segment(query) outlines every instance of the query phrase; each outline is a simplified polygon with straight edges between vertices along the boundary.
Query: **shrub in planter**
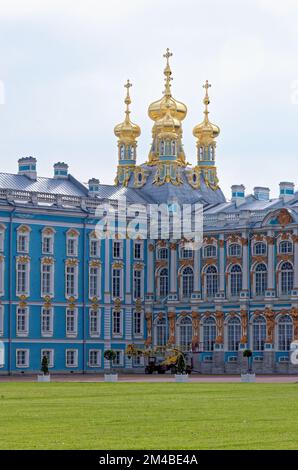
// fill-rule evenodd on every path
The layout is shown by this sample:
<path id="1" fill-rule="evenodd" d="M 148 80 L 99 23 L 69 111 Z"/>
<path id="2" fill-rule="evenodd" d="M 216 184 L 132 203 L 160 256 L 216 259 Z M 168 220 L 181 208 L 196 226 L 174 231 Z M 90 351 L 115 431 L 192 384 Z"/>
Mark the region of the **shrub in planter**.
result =
<path id="1" fill-rule="evenodd" d="M 252 351 L 248 349 L 247 349 L 243 351 L 243 357 L 246 357 L 247 359 L 247 371 L 250 375 L 252 372 L 251 361 L 252 355 Z"/>
<path id="2" fill-rule="evenodd" d="M 46 355 L 44 355 L 42 359 L 41 367 L 42 375 L 38 375 L 38 382 L 50 382 L 49 366 L 48 359 Z"/>
<path id="3" fill-rule="evenodd" d="M 116 352 L 114 350 L 110 349 L 104 352 L 104 358 L 110 362 L 110 373 L 112 374 L 114 373 L 113 368 L 113 361 L 115 360 L 116 356 Z"/>

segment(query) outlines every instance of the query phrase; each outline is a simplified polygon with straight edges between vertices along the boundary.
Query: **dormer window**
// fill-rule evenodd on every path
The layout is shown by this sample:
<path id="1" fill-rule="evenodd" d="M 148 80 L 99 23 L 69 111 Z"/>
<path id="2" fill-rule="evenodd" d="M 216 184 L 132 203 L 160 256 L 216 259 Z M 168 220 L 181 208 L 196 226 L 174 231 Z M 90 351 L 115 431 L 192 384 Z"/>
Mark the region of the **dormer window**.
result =
<path id="1" fill-rule="evenodd" d="M 279 245 L 279 253 L 282 254 L 292 254 L 293 252 L 293 245 L 291 241 L 281 241 Z"/>
<path id="2" fill-rule="evenodd" d="M 266 255 L 267 251 L 267 247 L 265 243 L 261 242 L 256 242 L 254 246 L 254 254 L 257 255 Z"/>
<path id="3" fill-rule="evenodd" d="M 204 249 L 204 257 L 207 258 L 212 258 L 216 257 L 217 249 L 216 251 L 216 246 L 212 245 L 206 245 Z"/>
<path id="4" fill-rule="evenodd" d="M 157 253 L 157 258 L 160 260 L 164 260 L 168 259 L 168 249 L 166 248 L 160 248 Z"/>
<path id="5" fill-rule="evenodd" d="M 237 244 L 238 243 L 234 243 L 229 246 L 229 256 L 241 257 L 241 245 Z"/>

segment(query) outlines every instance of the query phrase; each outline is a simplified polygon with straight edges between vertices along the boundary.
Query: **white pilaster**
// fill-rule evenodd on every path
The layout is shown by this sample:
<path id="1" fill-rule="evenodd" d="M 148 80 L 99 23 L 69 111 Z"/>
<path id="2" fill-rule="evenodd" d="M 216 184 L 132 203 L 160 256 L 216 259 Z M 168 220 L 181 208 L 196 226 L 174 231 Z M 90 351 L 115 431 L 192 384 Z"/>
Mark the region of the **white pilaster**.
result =
<path id="1" fill-rule="evenodd" d="M 129 239 L 125 240 L 126 246 L 126 254 L 125 267 L 126 273 L 125 271 L 126 281 L 125 300 L 126 304 L 131 304 L 131 298 L 132 300 L 131 291 L 131 274 L 132 270 L 131 255 L 131 245 L 132 241 Z"/>
<path id="2" fill-rule="evenodd" d="M 222 233 L 219 237 L 219 291 L 222 293 L 224 293 L 225 271 L 224 254 L 225 249 L 224 236 Z"/>
<path id="3" fill-rule="evenodd" d="M 247 235 L 244 231 L 242 234 L 243 243 L 242 244 L 242 267 L 243 271 L 242 276 L 243 276 L 242 283 L 242 290 L 244 291 L 248 291 L 249 285 L 249 256 L 248 243 L 248 239 Z"/>
<path id="4" fill-rule="evenodd" d="M 271 241 L 273 235 L 273 231 L 268 231 L 267 234 L 269 238 L 268 240 L 269 240 L 267 244 L 268 256 L 268 290 L 274 290 L 275 271 L 274 266 L 274 245 Z"/>
<path id="5" fill-rule="evenodd" d="M 110 275 L 111 271 L 110 258 L 110 239 L 106 237 L 105 242 L 105 260 L 104 265 L 105 263 L 104 276 L 105 276 L 104 283 L 104 299 L 105 303 L 110 303 L 111 294 L 110 289 Z"/>
<path id="6" fill-rule="evenodd" d="M 152 241 L 148 241 L 147 246 L 147 258 L 148 262 L 147 267 L 147 294 L 152 295 L 154 291 L 154 242 Z"/>
<path id="7" fill-rule="evenodd" d="M 170 293 L 173 294 L 177 294 L 177 273 L 178 269 L 177 264 L 177 248 L 176 244 L 172 243 L 174 244 L 170 244 Z"/>
<path id="8" fill-rule="evenodd" d="M 297 289 L 298 289 L 298 231 L 296 228 L 294 231 L 294 288 Z"/>

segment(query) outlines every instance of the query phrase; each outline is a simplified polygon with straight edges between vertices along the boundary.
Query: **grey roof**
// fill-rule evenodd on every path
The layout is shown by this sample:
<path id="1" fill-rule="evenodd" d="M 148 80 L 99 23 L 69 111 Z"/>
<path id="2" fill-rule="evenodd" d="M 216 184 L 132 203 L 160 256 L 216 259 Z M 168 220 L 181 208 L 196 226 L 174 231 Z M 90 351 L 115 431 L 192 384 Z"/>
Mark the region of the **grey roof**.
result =
<path id="1" fill-rule="evenodd" d="M 70 174 L 68 179 L 58 179 L 43 177 L 39 177 L 35 180 L 32 180 L 26 176 L 6 173 L 0 173 L 0 188 L 3 189 L 19 190 L 32 192 L 56 194 L 60 195 L 79 196 L 79 197 L 86 196 L 87 192 L 86 188 L 75 180 Z"/>

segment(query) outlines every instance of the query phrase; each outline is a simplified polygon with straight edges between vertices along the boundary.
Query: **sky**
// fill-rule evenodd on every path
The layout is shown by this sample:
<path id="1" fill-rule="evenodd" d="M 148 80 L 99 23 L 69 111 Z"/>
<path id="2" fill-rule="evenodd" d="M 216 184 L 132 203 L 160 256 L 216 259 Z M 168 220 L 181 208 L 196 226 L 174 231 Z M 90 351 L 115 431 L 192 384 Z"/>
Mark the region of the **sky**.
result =
<path id="1" fill-rule="evenodd" d="M 84 183 L 94 176 L 107 184 L 113 183 L 117 164 L 117 142 L 113 132 L 114 126 L 124 119 L 124 84 L 129 77 L 133 85 L 131 92 L 131 119 L 140 126 L 142 132 L 138 142 L 137 163 L 146 162 L 150 146 L 152 122 L 147 113 L 148 105 L 162 96 L 163 86 L 164 52 L 168 46 L 173 53 L 171 64 L 173 74 L 172 95 L 187 105 L 188 113 L 183 123 L 183 141 L 187 160 L 195 165 L 196 148 L 191 129 L 203 119 L 203 84 L 207 78 L 212 85 L 210 92 L 210 120 L 220 126 L 221 132 L 217 140 L 216 161 L 221 188 L 229 199 L 231 184 L 244 184 L 248 195 L 256 185 L 270 187 L 272 197 L 278 196 L 279 181 L 293 181 L 298 188 L 297 162 L 298 156 L 298 0 L 125 0 L 25 0 L 0 0 L 0 171 L 17 173 L 17 158 L 33 155 L 37 158 L 38 176 L 52 176 L 54 162 L 64 161 L 69 164 L 71 174 Z"/>

